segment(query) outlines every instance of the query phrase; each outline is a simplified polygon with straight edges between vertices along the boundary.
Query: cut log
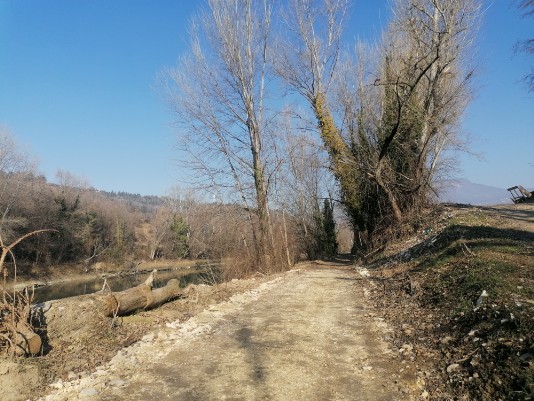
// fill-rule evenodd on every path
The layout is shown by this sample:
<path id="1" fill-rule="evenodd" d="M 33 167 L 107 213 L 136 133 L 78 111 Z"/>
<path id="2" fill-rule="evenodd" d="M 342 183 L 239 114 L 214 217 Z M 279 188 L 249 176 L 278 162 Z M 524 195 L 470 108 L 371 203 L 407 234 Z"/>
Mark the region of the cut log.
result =
<path id="1" fill-rule="evenodd" d="M 51 310 L 64 311 L 75 310 L 79 307 L 78 312 L 92 310 L 101 314 L 107 317 L 113 317 L 120 316 L 140 310 L 153 308 L 178 297 L 184 293 L 177 278 L 169 280 L 166 286 L 158 289 L 152 289 L 152 285 L 156 271 L 155 269 L 144 283 L 132 288 L 119 292 L 114 292 L 104 289 L 96 293 L 47 302 L 43 311 L 46 315 Z"/>
<path id="2" fill-rule="evenodd" d="M 145 284 L 140 285 L 131 289 L 116 293 L 111 294 L 115 302 L 110 302 L 110 307 L 106 312 L 106 316 L 119 316 L 133 312 L 142 309 L 150 309 L 156 307 L 177 297 L 183 292 L 177 279 L 170 279 L 166 286 L 158 289 L 151 289 L 151 287 Z"/>
<path id="3" fill-rule="evenodd" d="M 15 354 L 19 356 L 26 355 L 36 355 L 40 353 L 42 344 L 42 341 L 39 335 L 34 332 L 28 325 L 20 323 L 16 326 L 15 333 L 16 331 L 15 344 Z"/>
<path id="4" fill-rule="evenodd" d="M 120 316 L 137 311 L 137 310 L 154 308 L 177 297 L 183 293 L 178 279 L 170 279 L 166 286 L 158 289 L 152 289 L 152 285 L 156 271 L 155 269 L 143 284 L 120 292 L 102 291 L 96 293 L 49 302 L 45 310 L 54 308 L 63 310 L 66 309 L 76 308 L 76 305 L 84 306 L 84 309 L 90 308 L 89 303 L 97 311 L 107 317 L 113 317 Z"/>

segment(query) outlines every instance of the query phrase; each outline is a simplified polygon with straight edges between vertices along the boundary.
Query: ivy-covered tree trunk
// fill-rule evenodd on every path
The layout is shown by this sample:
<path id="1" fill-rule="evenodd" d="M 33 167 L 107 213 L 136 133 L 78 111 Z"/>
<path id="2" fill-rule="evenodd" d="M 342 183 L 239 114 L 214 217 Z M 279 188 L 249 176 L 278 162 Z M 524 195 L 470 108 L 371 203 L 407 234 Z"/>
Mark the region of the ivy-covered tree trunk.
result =
<path id="1" fill-rule="evenodd" d="M 332 200 L 328 199 L 325 199 L 323 209 L 323 222 L 324 242 L 323 246 L 325 255 L 330 257 L 336 255 L 338 251 L 337 235 L 336 228 L 336 223 L 334 217 Z"/>
<path id="2" fill-rule="evenodd" d="M 312 105 L 318 124 L 319 132 L 325 147 L 330 157 L 330 167 L 339 185 L 342 203 L 346 210 L 351 220 L 354 231 L 356 237 L 364 224 L 361 213 L 361 199 L 362 193 L 359 191 L 360 187 L 360 173 L 358 169 L 358 161 L 355 154 L 345 141 L 335 123 L 334 119 L 326 101 L 326 95 L 321 92 L 317 94 Z M 353 252 L 357 249 L 353 247 Z"/>

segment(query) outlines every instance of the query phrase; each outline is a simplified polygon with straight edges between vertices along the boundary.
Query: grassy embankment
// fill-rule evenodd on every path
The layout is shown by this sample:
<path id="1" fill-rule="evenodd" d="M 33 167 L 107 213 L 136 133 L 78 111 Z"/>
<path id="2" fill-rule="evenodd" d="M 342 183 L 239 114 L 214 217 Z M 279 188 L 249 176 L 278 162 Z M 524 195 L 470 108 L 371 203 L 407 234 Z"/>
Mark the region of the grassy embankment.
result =
<path id="1" fill-rule="evenodd" d="M 519 207 L 512 205 L 503 208 L 441 207 L 427 219 L 427 224 L 417 237 L 392 247 L 386 256 L 374 261 L 370 266 L 375 268 L 374 276 L 383 282 L 383 290 L 376 294 L 377 302 L 383 305 L 393 323 L 399 325 L 395 340 L 399 345 L 410 341 L 415 347 L 415 363 L 434 365 L 433 373 L 424 375 L 426 383 L 438 399 L 467 396 L 471 399 L 531 399 L 534 387 L 534 205 Z"/>

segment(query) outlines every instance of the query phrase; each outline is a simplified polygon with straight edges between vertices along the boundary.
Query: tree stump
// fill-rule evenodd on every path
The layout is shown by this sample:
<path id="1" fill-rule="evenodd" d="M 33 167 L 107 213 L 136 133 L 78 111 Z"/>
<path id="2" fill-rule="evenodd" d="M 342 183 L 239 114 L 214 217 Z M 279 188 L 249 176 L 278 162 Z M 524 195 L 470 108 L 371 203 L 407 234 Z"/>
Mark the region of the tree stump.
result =
<path id="1" fill-rule="evenodd" d="M 40 353 L 42 344 L 42 341 L 39 335 L 34 332 L 28 325 L 23 323 L 19 323 L 15 328 L 15 337 L 14 341 L 15 347 L 15 355 L 19 356 L 26 355 L 35 355 Z"/>

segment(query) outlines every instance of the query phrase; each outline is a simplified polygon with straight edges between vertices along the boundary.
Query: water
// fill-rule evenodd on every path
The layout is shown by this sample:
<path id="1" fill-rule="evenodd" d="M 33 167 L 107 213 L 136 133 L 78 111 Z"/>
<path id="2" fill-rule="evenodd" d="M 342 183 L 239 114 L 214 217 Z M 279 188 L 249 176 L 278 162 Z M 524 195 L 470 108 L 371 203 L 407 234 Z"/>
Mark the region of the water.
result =
<path id="1" fill-rule="evenodd" d="M 35 289 L 33 303 L 40 303 L 75 296 L 94 293 L 101 290 L 104 285 L 104 278 L 97 278 L 99 279 L 66 282 L 48 285 L 41 287 Z M 153 283 L 153 288 L 159 288 L 166 285 L 170 279 L 179 279 L 181 288 L 191 284 L 213 284 L 216 278 L 209 270 L 202 269 L 198 270 L 189 270 L 181 269 L 177 270 L 158 271 L 155 279 Z M 142 284 L 151 272 L 141 272 L 132 274 L 106 278 L 107 285 L 112 291 L 117 292 Z"/>

